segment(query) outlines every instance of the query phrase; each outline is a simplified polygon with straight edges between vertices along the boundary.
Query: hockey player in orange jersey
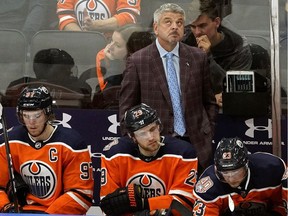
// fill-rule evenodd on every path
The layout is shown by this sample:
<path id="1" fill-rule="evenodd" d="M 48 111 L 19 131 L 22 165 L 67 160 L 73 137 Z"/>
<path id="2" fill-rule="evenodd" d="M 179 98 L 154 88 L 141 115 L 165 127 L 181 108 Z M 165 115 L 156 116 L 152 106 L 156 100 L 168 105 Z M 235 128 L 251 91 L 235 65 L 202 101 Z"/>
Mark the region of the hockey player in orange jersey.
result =
<path id="1" fill-rule="evenodd" d="M 8 133 L 10 150 L 15 174 L 17 177 L 16 185 L 23 185 L 17 188 L 18 200 L 20 212 L 29 213 L 70 214 L 85 214 L 92 204 L 93 191 L 92 164 L 89 152 L 86 144 L 82 138 L 75 130 L 53 125 L 54 115 L 52 111 L 52 99 L 48 90 L 43 86 L 36 87 L 27 87 L 21 92 L 16 109 L 19 121 L 23 124 L 11 129 Z M 1 212 L 15 212 L 15 203 L 9 185 L 9 176 L 6 153 L 5 152 L 5 140 L 1 134 L 0 139 L 0 208 Z"/>
<path id="2" fill-rule="evenodd" d="M 59 19 L 59 30 L 68 30 L 79 31 L 84 30 L 105 32 L 106 31 L 112 31 L 118 27 L 126 24 L 133 23 L 137 23 L 137 19 L 140 14 L 140 0 L 105 0 L 101 1 L 97 0 L 59 0 L 57 6 L 57 12 Z"/>
<path id="3" fill-rule="evenodd" d="M 161 128 L 161 122 L 154 109 L 143 103 L 132 108 L 126 112 L 124 122 L 129 135 L 114 141 L 104 147 L 101 159 L 101 173 L 100 208 L 108 215 L 113 215 L 132 214 L 139 212 L 153 215 L 164 209 L 169 209 L 172 201 L 177 200 L 192 212 L 192 208 L 194 201 L 192 195 L 192 191 L 196 182 L 197 174 L 197 161 L 196 152 L 190 144 L 182 140 L 169 136 L 160 136 Z"/>
<path id="4" fill-rule="evenodd" d="M 282 197 L 282 184 L 285 180 L 286 166 L 281 158 L 268 153 L 260 152 L 248 154 L 247 150 L 243 143 L 238 137 L 233 138 L 223 138 L 219 143 L 216 149 L 214 157 L 214 164 L 207 168 L 200 177 L 193 191 L 196 198 L 195 206 L 193 211 L 194 215 L 201 216 L 280 216 L 286 216 L 284 203 L 287 203 L 287 197 Z"/>

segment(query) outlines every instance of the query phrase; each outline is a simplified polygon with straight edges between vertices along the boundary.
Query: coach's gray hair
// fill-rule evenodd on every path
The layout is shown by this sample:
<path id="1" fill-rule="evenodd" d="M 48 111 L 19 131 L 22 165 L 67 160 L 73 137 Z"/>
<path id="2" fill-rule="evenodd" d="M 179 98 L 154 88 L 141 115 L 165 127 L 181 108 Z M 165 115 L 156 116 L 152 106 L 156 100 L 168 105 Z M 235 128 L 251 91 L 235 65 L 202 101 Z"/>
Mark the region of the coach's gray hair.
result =
<path id="1" fill-rule="evenodd" d="M 154 13 L 154 23 L 158 23 L 159 22 L 159 18 L 162 14 L 167 12 L 178 13 L 182 15 L 183 15 L 184 19 L 185 22 L 185 12 L 179 5 L 172 3 L 167 3 L 162 5 L 161 4 L 160 8 L 157 9 Z"/>

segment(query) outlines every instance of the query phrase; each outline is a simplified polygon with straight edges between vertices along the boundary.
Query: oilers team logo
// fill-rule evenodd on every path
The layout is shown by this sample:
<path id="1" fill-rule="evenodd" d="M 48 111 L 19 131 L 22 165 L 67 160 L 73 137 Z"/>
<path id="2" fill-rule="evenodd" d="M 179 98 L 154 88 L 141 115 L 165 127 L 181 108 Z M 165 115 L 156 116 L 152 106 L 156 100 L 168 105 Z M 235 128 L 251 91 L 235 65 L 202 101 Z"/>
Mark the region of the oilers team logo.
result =
<path id="1" fill-rule="evenodd" d="M 35 195 L 35 196 L 40 198 L 43 199 L 51 197 L 52 195 L 55 191 L 57 182 L 55 173 L 54 172 L 52 168 L 47 164 L 42 161 L 28 161 L 21 166 L 21 172 L 23 179 L 29 187 L 30 189 L 31 194 Z"/>
<path id="2" fill-rule="evenodd" d="M 137 173 L 137 174 L 133 176 L 127 181 L 127 185 L 132 184 L 130 183 L 140 185 L 143 190 L 143 197 L 154 197 L 166 194 L 166 187 L 164 182 L 159 177 L 154 175 L 150 173 Z"/>
<path id="3" fill-rule="evenodd" d="M 103 20 L 107 19 L 111 17 L 111 14 L 108 7 L 103 1 L 93 0 L 81 0 L 83 1 L 78 1 L 76 5 L 75 4 L 75 9 L 78 22 L 81 27 L 85 24 L 83 23 L 84 19 L 84 16 L 88 16 L 87 15 L 93 20 Z"/>

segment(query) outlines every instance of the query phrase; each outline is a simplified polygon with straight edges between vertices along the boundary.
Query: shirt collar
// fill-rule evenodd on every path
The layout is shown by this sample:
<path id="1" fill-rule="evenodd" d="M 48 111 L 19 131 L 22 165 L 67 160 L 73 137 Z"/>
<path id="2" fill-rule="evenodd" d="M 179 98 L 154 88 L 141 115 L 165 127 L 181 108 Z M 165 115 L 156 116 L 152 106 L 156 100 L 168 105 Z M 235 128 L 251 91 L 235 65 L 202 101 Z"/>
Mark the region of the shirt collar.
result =
<path id="1" fill-rule="evenodd" d="M 156 45 L 162 59 L 168 52 L 160 45 L 160 44 L 158 40 L 158 37 L 156 40 Z M 170 52 L 172 53 L 179 58 L 179 42 L 177 42 L 177 44 L 173 50 Z"/>

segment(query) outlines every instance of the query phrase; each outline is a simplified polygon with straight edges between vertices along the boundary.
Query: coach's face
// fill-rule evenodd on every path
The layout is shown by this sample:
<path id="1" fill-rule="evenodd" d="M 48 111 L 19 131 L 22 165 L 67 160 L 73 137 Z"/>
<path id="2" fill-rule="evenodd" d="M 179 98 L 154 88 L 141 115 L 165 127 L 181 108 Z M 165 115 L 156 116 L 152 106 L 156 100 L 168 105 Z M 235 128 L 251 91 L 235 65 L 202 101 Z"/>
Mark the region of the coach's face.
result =
<path id="1" fill-rule="evenodd" d="M 140 152 L 144 155 L 147 156 L 154 156 L 157 152 L 160 147 L 160 126 L 155 122 L 153 123 L 148 125 L 134 132 L 134 138 L 139 147 Z"/>
<path id="2" fill-rule="evenodd" d="M 170 51 L 176 46 L 177 42 L 181 41 L 183 37 L 184 33 L 184 19 L 183 15 L 179 13 L 166 12 L 161 15 L 160 16 L 158 22 L 155 22 L 153 26 L 154 26 L 154 31 L 162 47 L 168 51 Z"/>

